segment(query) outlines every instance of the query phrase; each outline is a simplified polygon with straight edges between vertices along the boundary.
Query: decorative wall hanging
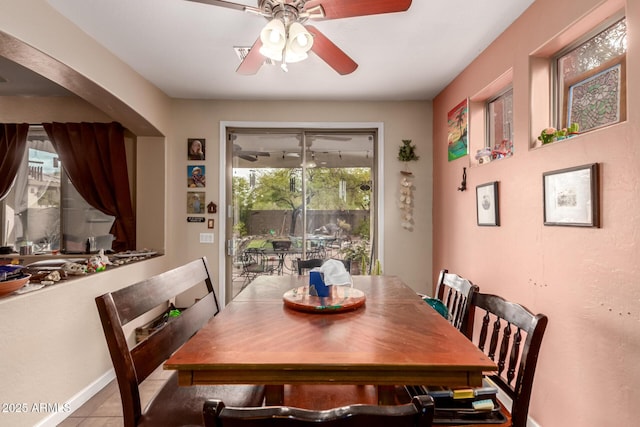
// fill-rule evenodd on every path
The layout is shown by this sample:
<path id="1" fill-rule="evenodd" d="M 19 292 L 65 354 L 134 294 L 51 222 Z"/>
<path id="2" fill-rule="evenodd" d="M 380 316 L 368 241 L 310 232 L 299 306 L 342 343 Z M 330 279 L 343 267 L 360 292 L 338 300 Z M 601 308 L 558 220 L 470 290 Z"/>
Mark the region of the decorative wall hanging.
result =
<path id="1" fill-rule="evenodd" d="M 498 189 L 498 181 L 476 186 L 477 221 L 478 226 L 500 226 L 499 212 Z"/>
<path id="2" fill-rule="evenodd" d="M 206 186 L 205 167 L 204 165 L 188 165 L 187 168 L 187 184 L 189 188 L 202 188 Z"/>
<path id="3" fill-rule="evenodd" d="M 543 185 L 544 225 L 567 226 L 599 227 L 599 202 L 598 179 L 598 164 L 594 163 L 575 167 L 543 173 Z"/>
<path id="4" fill-rule="evenodd" d="M 462 192 L 466 191 L 467 187 L 467 180 L 466 167 L 463 167 L 463 171 L 461 184 L 460 185 L 457 189 L 457 190 Z"/>
<path id="5" fill-rule="evenodd" d="M 413 217 L 413 176 L 412 172 L 401 172 L 402 176 L 400 183 L 400 190 L 399 205 L 401 212 L 401 226 L 405 229 L 412 230 L 414 222 Z"/>
<path id="6" fill-rule="evenodd" d="M 399 151 L 398 156 L 398 160 L 405 162 L 414 161 L 419 160 L 419 156 L 417 156 L 415 152 L 416 146 L 411 144 L 412 140 L 402 140 L 403 145 L 401 145 Z"/>
<path id="7" fill-rule="evenodd" d="M 188 160 L 205 160 L 205 148 L 206 140 L 201 138 L 198 139 L 194 138 L 189 138 L 187 141 Z"/>
<path id="8" fill-rule="evenodd" d="M 398 154 L 397 159 L 405 163 L 405 169 L 401 173 L 399 204 L 401 211 L 401 226 L 408 230 L 412 230 L 414 222 L 413 219 L 413 173 L 408 170 L 408 161 L 417 161 L 420 157 L 415 153 L 416 145 L 411 144 L 412 140 L 403 139 Z"/>
<path id="9" fill-rule="evenodd" d="M 449 112 L 447 117 L 448 121 L 448 160 L 450 161 L 466 155 L 468 154 L 468 106 L 469 100 L 465 99 Z"/>

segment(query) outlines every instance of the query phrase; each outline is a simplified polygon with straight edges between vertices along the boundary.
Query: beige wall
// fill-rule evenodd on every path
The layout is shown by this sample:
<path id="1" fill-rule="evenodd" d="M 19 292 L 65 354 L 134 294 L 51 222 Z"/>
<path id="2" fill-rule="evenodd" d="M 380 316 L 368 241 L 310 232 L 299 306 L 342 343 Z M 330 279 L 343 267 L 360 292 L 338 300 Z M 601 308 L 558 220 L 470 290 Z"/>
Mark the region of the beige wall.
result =
<path id="1" fill-rule="evenodd" d="M 536 103 L 533 112 L 530 107 L 542 90 L 530 84 L 529 56 L 582 17 L 595 22 L 626 6 L 624 1 L 581 0 L 537 0 L 529 10 L 441 93 L 434 101 L 434 230 L 433 273 L 444 267 L 466 276 L 480 286 L 481 291 L 499 294 L 549 316 L 549 325 L 544 339 L 534 386 L 530 415 L 542 426 L 629 426 L 638 424 L 640 410 L 634 390 L 640 380 L 638 357 L 640 338 L 640 271 L 638 267 L 640 218 L 639 173 L 640 109 L 640 45 L 637 39 L 640 29 L 640 1 L 626 0 L 628 31 L 628 122 L 576 137 L 565 142 L 530 150 L 528 145 L 548 122 L 548 112 L 543 103 Z M 511 158 L 468 169 L 469 192 L 455 192 L 462 168 L 469 165 L 469 156 L 449 163 L 446 159 L 446 112 L 466 97 L 473 97 L 510 68 L 513 72 L 513 91 L 515 118 L 515 155 Z M 601 229 L 543 226 L 542 172 L 596 162 L 601 165 Z M 499 180 L 501 226 L 497 228 L 476 226 L 475 186 Z M 470 143 L 473 151 L 483 140 L 483 135 L 470 127 Z"/>
<path id="2" fill-rule="evenodd" d="M 308 123 L 337 122 L 361 123 L 380 122 L 384 124 L 384 163 L 382 183 L 385 203 L 382 210 L 384 237 L 383 269 L 385 273 L 399 275 L 416 290 L 425 291 L 430 285 L 431 216 L 431 103 L 426 102 L 247 102 L 175 100 L 172 104 L 172 122 L 167 155 L 169 167 L 167 172 L 168 186 L 168 223 L 172 224 L 167 241 L 172 241 L 171 248 L 181 260 L 186 260 L 204 253 L 218 265 L 218 245 L 199 244 L 199 233 L 208 231 L 205 224 L 187 224 L 186 219 L 186 190 L 184 183 L 187 162 L 185 152 L 187 138 L 196 137 L 207 138 L 207 182 L 206 193 L 207 203 L 212 199 L 220 208 L 216 217 L 216 224 L 220 224 L 223 201 L 219 199 L 219 159 L 220 121 Z M 396 159 L 402 139 L 412 139 L 421 158 L 412 166 L 415 176 L 415 229 L 411 232 L 400 227 L 400 211 L 397 206 L 400 172 L 404 165 Z M 216 243 L 221 238 L 217 225 L 215 231 Z"/>

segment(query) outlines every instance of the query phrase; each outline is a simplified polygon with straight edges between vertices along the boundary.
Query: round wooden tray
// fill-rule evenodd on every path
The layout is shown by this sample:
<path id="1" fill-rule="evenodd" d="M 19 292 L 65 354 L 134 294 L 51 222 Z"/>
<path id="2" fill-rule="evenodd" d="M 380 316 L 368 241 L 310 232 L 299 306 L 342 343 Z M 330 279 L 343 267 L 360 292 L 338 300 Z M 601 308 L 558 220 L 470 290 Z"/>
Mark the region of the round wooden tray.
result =
<path id="1" fill-rule="evenodd" d="M 283 296 L 284 303 L 286 307 L 299 311 L 317 313 L 336 313 L 354 310 L 364 305 L 366 298 L 362 291 L 348 286 L 330 286 L 330 294 L 326 297 L 321 297 L 309 295 L 309 286 L 302 286 L 287 291 Z"/>

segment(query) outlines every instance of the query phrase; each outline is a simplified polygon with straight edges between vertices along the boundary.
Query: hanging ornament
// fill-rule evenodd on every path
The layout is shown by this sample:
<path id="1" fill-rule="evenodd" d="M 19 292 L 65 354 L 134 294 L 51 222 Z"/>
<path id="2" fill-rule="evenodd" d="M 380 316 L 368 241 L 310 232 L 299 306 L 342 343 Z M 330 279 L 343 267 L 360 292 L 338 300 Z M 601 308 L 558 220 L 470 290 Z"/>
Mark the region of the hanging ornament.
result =
<path id="1" fill-rule="evenodd" d="M 411 230 L 413 229 L 413 192 L 414 188 L 413 177 L 413 173 L 404 171 L 401 174 L 399 197 L 399 207 L 401 211 L 401 225 L 404 229 Z"/>

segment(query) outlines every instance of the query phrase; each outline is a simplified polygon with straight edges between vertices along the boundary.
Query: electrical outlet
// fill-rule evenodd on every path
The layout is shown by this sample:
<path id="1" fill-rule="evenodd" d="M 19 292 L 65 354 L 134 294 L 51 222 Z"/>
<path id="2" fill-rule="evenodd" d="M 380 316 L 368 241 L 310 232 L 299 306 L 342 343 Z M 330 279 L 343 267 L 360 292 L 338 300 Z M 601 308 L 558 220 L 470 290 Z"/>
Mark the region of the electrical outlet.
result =
<path id="1" fill-rule="evenodd" d="M 213 244 L 214 242 L 214 233 L 200 233 L 199 237 L 200 243 L 206 243 Z"/>

